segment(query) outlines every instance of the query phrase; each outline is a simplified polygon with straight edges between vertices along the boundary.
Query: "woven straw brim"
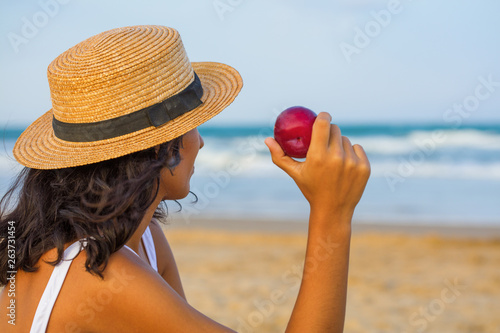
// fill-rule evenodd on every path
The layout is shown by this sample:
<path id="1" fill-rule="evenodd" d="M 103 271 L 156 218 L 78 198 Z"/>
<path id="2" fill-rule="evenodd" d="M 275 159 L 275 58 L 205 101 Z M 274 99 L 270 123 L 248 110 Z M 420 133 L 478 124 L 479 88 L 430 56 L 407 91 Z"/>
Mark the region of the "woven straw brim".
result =
<path id="1" fill-rule="evenodd" d="M 233 102 L 243 85 L 241 77 L 235 69 L 225 64 L 210 62 L 192 62 L 192 67 L 199 77 L 204 91 L 202 99 L 203 104 L 189 112 L 158 127 L 152 126 L 136 132 L 115 138 L 100 141 L 80 143 L 61 140 L 54 136 L 52 128 L 52 109 L 39 118 L 26 129 L 17 140 L 13 152 L 18 162 L 27 167 L 38 169 L 57 169 L 91 164 L 115 158 L 146 149 L 171 140 L 184 134 L 212 118 Z"/>

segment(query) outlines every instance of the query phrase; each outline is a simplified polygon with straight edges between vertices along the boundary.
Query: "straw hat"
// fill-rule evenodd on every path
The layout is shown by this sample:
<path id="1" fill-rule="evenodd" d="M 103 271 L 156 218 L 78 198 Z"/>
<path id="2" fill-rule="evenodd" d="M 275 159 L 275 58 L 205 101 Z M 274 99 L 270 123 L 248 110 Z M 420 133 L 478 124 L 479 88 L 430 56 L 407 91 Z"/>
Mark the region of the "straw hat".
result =
<path id="1" fill-rule="evenodd" d="M 48 66 L 48 77 L 52 102 L 52 108 L 32 124 L 21 134 L 14 147 L 14 155 L 18 162 L 30 168 L 43 169 L 55 169 L 90 164 L 118 157 L 152 147 L 180 136 L 215 116 L 231 103 L 242 88 L 243 82 L 238 72 L 228 65 L 211 62 L 190 62 L 184 49 L 179 33 L 174 29 L 161 26 L 134 26 L 107 31 L 85 40 L 60 55 Z"/>

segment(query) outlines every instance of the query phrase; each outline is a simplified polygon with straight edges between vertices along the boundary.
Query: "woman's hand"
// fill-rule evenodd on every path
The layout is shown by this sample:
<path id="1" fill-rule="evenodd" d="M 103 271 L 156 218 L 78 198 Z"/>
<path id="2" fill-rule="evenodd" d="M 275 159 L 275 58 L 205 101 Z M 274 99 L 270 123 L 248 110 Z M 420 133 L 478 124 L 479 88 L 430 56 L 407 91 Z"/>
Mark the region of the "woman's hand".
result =
<path id="1" fill-rule="evenodd" d="M 354 209 L 361 197 L 370 174 L 370 165 L 367 157 L 362 147 L 358 145 L 352 145 L 347 137 L 342 136 L 338 126 L 330 124 L 331 116 L 327 113 L 320 113 L 314 123 L 310 147 L 305 162 L 299 162 L 286 155 L 276 141 L 268 137 L 265 142 L 271 153 L 273 162 L 287 173 L 296 183 L 310 204 L 312 210 L 318 210 L 334 211 L 352 215 Z"/>
<path id="2" fill-rule="evenodd" d="M 265 142 L 269 148 L 274 163 L 292 177 L 310 204 L 309 232 L 305 260 L 304 273 L 298 297 L 287 328 L 286 333 L 305 332 L 342 332 L 344 324 L 347 288 L 347 280 L 351 230 L 350 225 L 354 209 L 361 197 L 370 174 L 370 164 L 362 147 L 358 145 L 352 146 L 348 138 L 341 136 L 338 126 L 330 124 L 331 118 L 328 113 L 320 113 L 314 123 L 310 147 L 304 162 L 298 162 L 285 155 L 278 143 L 273 138 L 267 138 Z"/>

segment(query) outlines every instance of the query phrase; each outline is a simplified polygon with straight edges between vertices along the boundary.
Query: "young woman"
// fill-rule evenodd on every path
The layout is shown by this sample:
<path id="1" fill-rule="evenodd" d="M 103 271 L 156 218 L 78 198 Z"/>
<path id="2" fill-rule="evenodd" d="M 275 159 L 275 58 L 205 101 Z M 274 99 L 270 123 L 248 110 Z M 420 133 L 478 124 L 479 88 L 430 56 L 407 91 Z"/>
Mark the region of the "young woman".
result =
<path id="1" fill-rule="evenodd" d="M 53 108 L 33 123 L 19 138 L 14 149 L 15 158 L 25 167 L 14 186 L 3 199 L 0 221 L 0 284 L 5 287 L 0 295 L 0 308 L 5 312 L 0 323 L 0 332 L 231 332 L 226 328 L 200 313 L 186 301 L 172 252 L 157 220 L 165 216 L 160 204 L 164 200 L 182 199 L 189 193 L 194 161 L 204 143 L 196 128 L 220 112 L 232 102 L 242 87 L 242 81 L 237 71 L 222 63 L 189 63 L 177 30 L 160 26 L 139 26 L 111 30 L 92 37 L 63 53 L 50 64 L 48 72 Z M 311 206 L 306 261 L 314 261 L 316 265 L 306 265 L 300 290 L 286 332 L 342 332 L 344 322 L 352 215 L 369 178 L 370 166 L 363 149 L 343 136 L 328 114 L 320 113 L 314 124 L 311 146 L 305 162 L 298 162 L 285 155 L 274 139 L 265 139 L 274 163 L 292 177 Z"/>

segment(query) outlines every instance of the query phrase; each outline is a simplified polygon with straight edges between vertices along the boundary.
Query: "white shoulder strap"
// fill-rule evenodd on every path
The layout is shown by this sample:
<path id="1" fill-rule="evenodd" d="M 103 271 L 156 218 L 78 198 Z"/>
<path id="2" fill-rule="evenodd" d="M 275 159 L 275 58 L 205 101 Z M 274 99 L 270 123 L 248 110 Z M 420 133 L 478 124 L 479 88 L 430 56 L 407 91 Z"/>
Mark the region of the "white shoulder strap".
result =
<path id="1" fill-rule="evenodd" d="M 158 271 L 156 254 L 154 242 L 150 228 L 148 226 L 145 231 L 142 237 L 143 242 L 150 264 L 155 271 Z"/>
<path id="2" fill-rule="evenodd" d="M 77 241 L 69 246 L 64 252 L 63 259 L 55 266 L 47 285 L 38 305 L 31 327 L 30 333 L 42 333 L 46 331 L 51 312 L 62 286 L 71 264 L 73 260 L 86 245 L 86 241 Z"/>
<path id="3" fill-rule="evenodd" d="M 157 261 L 156 253 L 155 249 L 154 242 L 149 226 L 148 226 L 142 236 L 142 241 L 144 245 L 146 252 L 150 265 L 154 270 L 158 272 Z M 125 244 L 124 247 L 128 249 L 136 255 L 139 256 L 135 251 Z"/>

